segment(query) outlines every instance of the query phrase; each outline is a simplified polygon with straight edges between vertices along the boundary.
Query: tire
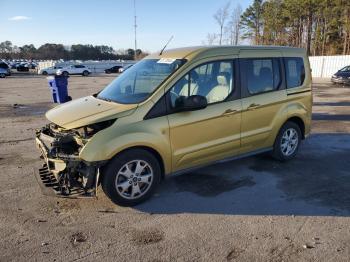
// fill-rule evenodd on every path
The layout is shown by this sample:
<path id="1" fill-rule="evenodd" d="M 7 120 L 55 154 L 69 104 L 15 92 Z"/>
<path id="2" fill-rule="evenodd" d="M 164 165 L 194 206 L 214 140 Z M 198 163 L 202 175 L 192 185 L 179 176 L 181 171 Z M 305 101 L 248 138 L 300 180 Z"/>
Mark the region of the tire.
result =
<path id="1" fill-rule="evenodd" d="M 105 70 L 106 75 L 107 74 L 111 74 L 111 72 L 108 68 L 107 70 Z"/>
<path id="2" fill-rule="evenodd" d="M 49 74 L 45 71 L 43 71 L 42 74 L 43 75 L 45 76 Z"/>
<path id="3" fill-rule="evenodd" d="M 298 151 L 301 141 L 301 136 L 302 136 L 300 128 L 296 123 L 292 122 L 286 122 L 281 128 L 276 138 L 274 145 L 272 154 L 273 158 L 274 158 L 280 161 L 287 161 L 295 157 Z"/>
<path id="4" fill-rule="evenodd" d="M 69 74 L 67 71 L 63 71 L 62 74 L 62 75 L 66 77 L 70 75 Z"/>
<path id="5" fill-rule="evenodd" d="M 103 170 L 102 187 L 106 195 L 116 204 L 122 206 L 134 206 L 141 203 L 151 197 L 159 183 L 161 178 L 161 171 L 160 164 L 155 156 L 146 150 L 140 149 L 130 149 L 113 158 Z M 139 171 L 135 172 L 138 165 Z"/>
<path id="6" fill-rule="evenodd" d="M 89 74 L 89 72 L 85 70 L 84 72 L 83 70 L 82 76 L 88 76 Z"/>
<path id="7" fill-rule="evenodd" d="M 0 76 L 0 78 L 5 78 L 7 76 L 3 73 L 1 73 Z"/>

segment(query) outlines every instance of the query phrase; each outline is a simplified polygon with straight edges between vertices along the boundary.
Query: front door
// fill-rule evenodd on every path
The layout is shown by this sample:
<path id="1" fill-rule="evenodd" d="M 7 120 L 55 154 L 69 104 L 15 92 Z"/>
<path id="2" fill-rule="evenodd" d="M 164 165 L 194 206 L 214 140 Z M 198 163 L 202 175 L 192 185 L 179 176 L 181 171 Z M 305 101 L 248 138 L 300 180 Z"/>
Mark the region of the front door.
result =
<path id="1" fill-rule="evenodd" d="M 193 95 L 200 95 L 206 97 L 208 105 L 205 109 L 174 113 L 170 113 L 168 116 L 170 131 L 170 138 L 173 157 L 172 158 L 173 171 L 176 171 L 208 163 L 220 159 L 237 154 L 240 148 L 241 108 L 241 101 L 236 97 L 241 92 L 235 84 L 234 64 L 232 60 L 226 60 L 206 63 L 194 68 L 173 86 L 168 93 L 169 98 L 170 110 L 176 109 L 176 104 L 179 99 Z"/>

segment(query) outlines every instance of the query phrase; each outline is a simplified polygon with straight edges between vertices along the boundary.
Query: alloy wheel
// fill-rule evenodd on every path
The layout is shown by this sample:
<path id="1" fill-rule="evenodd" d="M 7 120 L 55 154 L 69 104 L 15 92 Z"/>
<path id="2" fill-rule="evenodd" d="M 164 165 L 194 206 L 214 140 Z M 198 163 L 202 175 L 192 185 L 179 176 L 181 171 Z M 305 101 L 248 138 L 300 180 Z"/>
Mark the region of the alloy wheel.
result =
<path id="1" fill-rule="evenodd" d="M 292 155 L 294 153 L 298 146 L 299 141 L 298 136 L 298 132 L 293 128 L 289 128 L 287 129 L 286 129 L 282 136 L 280 145 L 283 155 L 288 156 Z"/>
<path id="2" fill-rule="evenodd" d="M 119 195 L 127 199 L 135 199 L 140 197 L 144 195 L 150 188 L 152 184 L 153 178 L 154 176 L 152 168 L 146 161 L 142 160 L 132 160 L 121 167 L 117 174 L 115 181 L 115 186 Z"/>

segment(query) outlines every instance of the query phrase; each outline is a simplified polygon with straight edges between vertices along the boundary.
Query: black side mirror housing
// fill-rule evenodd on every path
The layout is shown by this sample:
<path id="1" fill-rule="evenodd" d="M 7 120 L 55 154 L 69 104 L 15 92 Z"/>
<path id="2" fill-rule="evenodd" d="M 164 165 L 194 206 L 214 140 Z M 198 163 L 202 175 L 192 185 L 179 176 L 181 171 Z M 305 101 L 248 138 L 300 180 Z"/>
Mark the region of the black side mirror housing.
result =
<path id="1" fill-rule="evenodd" d="M 206 108 L 208 104 L 207 101 L 206 97 L 198 95 L 191 95 L 193 96 L 186 97 L 182 96 L 176 99 L 175 103 L 175 107 L 177 110 L 178 111 L 193 111 L 202 109 Z"/>

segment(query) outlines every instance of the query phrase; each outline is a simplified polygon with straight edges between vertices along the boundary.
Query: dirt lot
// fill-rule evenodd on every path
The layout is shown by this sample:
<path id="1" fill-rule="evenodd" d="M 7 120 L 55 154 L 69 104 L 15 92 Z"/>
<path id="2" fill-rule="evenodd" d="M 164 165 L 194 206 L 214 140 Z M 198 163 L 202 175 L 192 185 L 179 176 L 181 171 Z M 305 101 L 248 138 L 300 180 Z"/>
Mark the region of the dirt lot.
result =
<path id="1" fill-rule="evenodd" d="M 34 129 L 46 123 L 43 113 L 53 106 L 45 77 L 17 76 L 0 80 L 0 261 L 172 261 L 176 260 L 185 261 L 349 261 L 350 253 L 350 88 L 335 87 L 327 82 L 315 79 L 314 88 L 314 109 L 312 135 L 303 143 L 298 157 L 289 163 L 279 163 L 265 156 L 258 156 L 216 165 L 185 175 L 167 178 L 150 201 L 134 208 L 124 208 L 113 205 L 99 189 L 98 200 L 72 200 L 43 197 L 32 173 L 33 169 L 41 164 L 38 152 L 33 145 Z M 94 77 L 70 77 L 70 94 L 75 98 L 93 93 L 112 80 L 113 76 Z"/>

